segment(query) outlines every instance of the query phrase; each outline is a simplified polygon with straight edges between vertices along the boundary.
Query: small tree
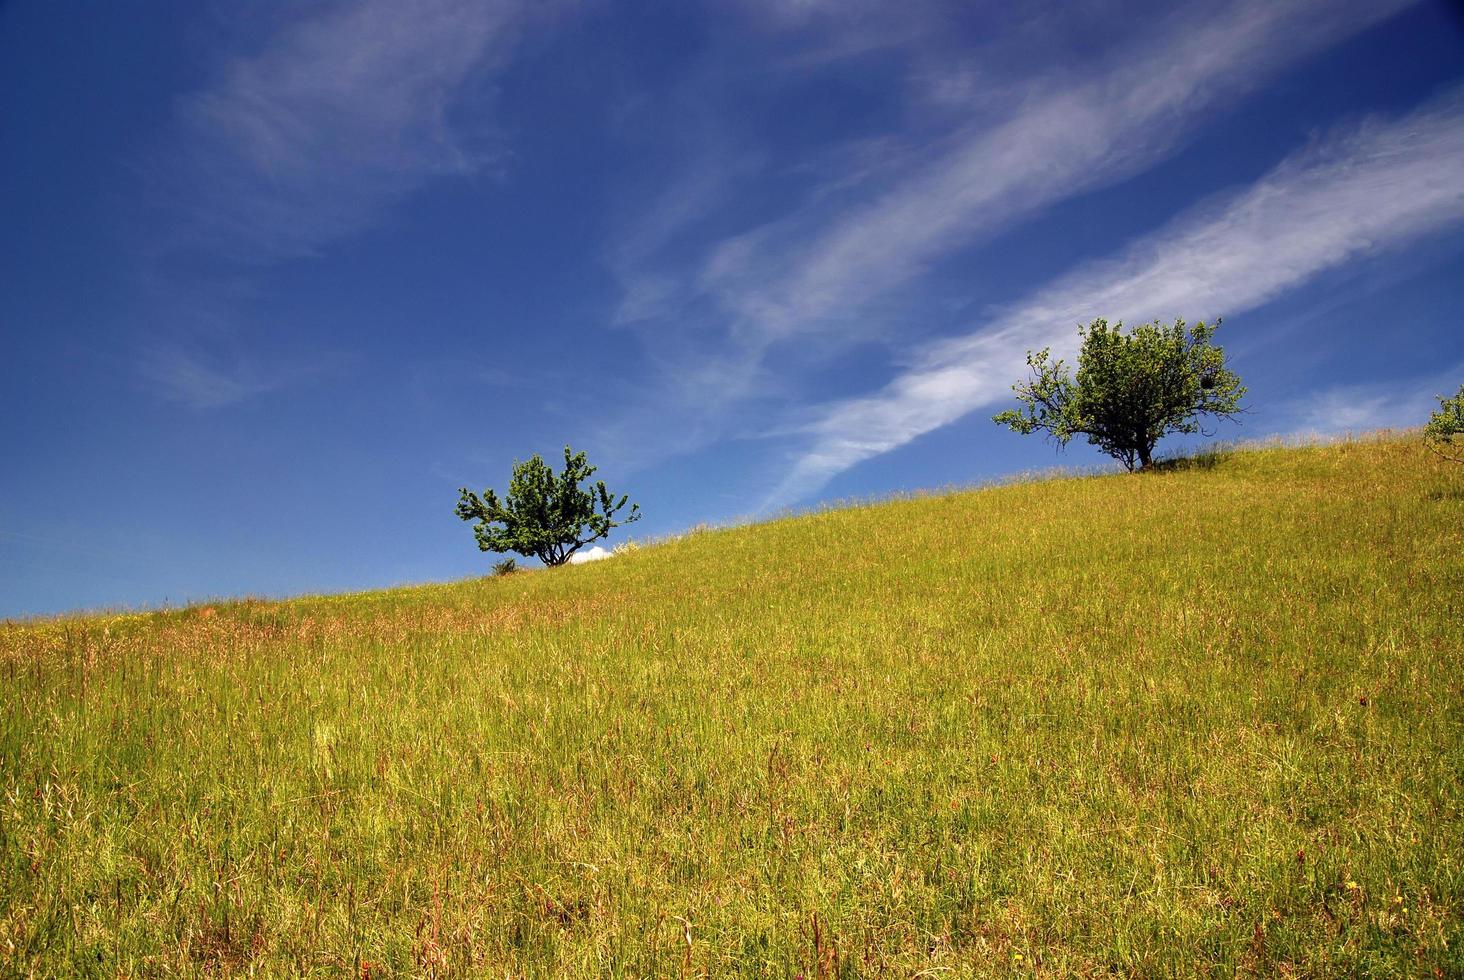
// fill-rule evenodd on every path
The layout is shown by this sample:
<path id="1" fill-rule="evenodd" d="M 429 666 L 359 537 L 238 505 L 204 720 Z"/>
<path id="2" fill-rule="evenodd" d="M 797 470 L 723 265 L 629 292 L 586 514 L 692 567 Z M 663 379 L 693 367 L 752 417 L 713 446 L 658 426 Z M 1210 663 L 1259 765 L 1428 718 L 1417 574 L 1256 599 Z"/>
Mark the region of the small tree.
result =
<path id="1" fill-rule="evenodd" d="M 565 470 L 559 475 L 537 454 L 525 462 L 515 464 L 507 496 L 501 500 L 492 488 L 484 491 L 482 498 L 462 487 L 456 513 L 463 521 L 478 521 L 473 529 L 480 551 L 502 553 L 510 550 L 526 557 L 536 557 L 549 567 L 561 565 L 582 547 L 607 536 L 612 529 L 640 519 L 639 507 L 633 503 L 623 521 L 612 518 L 626 506 L 627 495 L 615 500 L 602 481 L 596 481 L 590 490 L 579 486 L 598 470 L 587 463 L 585 452 L 573 453 L 569 446 L 564 447 Z"/>
<path id="2" fill-rule="evenodd" d="M 1237 375 L 1226 368 L 1222 349 L 1210 343 L 1220 322 L 1208 327 L 1203 321 L 1188 329 L 1182 319 L 1167 327 L 1153 322 L 1125 332 L 1121 323 L 1110 326 L 1105 319 L 1096 319 L 1087 328 L 1078 328 L 1082 340 L 1075 379 L 1061 359 L 1052 362 L 1049 348 L 1026 356 L 1033 377 L 1012 387 L 1022 407 L 994 415 L 994 421 L 1023 434 L 1041 431 L 1064 446 L 1074 435 L 1082 435 L 1131 471 L 1151 465 L 1156 444 L 1166 434 L 1205 432 L 1198 419 L 1207 415 L 1233 419 L 1242 410 L 1238 404 L 1245 391 Z"/>
<path id="3" fill-rule="evenodd" d="M 1464 384 L 1452 399 L 1437 395 L 1441 408 L 1432 415 L 1424 430 L 1425 445 L 1438 456 L 1447 460 L 1464 463 Z"/>

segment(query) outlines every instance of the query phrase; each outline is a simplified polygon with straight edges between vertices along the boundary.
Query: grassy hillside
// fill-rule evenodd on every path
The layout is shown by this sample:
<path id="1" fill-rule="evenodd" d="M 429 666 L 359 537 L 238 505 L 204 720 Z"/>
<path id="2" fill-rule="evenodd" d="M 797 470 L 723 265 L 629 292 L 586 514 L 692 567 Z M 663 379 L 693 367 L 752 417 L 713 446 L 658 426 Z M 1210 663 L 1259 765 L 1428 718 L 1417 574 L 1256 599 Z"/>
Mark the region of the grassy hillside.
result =
<path id="1" fill-rule="evenodd" d="M 1129 974 L 1464 976 L 1464 469 L 1433 460 L 1411 439 L 1242 452 L 1163 473 L 1041 482 L 843 510 L 681 539 L 595 564 L 454 585 L 275 603 L 245 602 L 146 615 L 68 619 L 0 627 L 0 973 L 142 975 L 246 973 L 327 975 L 926 976 Z"/>

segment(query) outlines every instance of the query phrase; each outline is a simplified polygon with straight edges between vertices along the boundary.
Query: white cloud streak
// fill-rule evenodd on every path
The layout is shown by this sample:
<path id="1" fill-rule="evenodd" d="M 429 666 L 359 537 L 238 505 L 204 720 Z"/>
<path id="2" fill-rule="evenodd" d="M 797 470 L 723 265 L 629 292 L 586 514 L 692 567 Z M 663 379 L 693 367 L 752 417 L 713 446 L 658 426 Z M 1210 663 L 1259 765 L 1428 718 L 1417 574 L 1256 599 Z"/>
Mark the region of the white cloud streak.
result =
<path id="1" fill-rule="evenodd" d="M 140 372 L 146 388 L 160 399 L 200 410 L 222 408 L 296 383 L 325 375 L 342 368 L 350 359 L 336 354 L 320 354 L 292 357 L 280 364 L 262 365 L 257 359 L 239 356 L 225 357 L 212 356 L 175 345 L 157 345 L 144 352 L 140 361 Z"/>
<path id="2" fill-rule="evenodd" d="M 209 86 L 179 101 L 175 150 L 163 168 L 170 198 L 184 213 L 191 245 L 199 240 L 235 258 L 265 261 L 311 254 L 323 244 L 363 228 L 384 206 L 434 176 L 472 174 L 492 158 L 450 126 L 448 114 L 470 80 L 502 59 L 510 48 L 525 7 L 516 0 L 367 0 L 339 5 L 280 31 L 255 55 L 227 59 Z"/>
<path id="3" fill-rule="evenodd" d="M 434 178 L 473 175 L 496 160 L 481 119 L 455 124 L 454 110 L 484 95 L 492 71 L 507 59 L 530 7 L 521 0 L 364 0 L 282 8 L 288 19 L 255 52 L 220 57 L 206 86 L 179 99 L 166 147 L 151 170 L 168 228 L 150 239 L 157 293 L 169 312 L 153 315 L 175 336 L 141 350 L 136 366 L 146 387 L 160 398 L 199 409 L 226 407 L 340 368 L 345 359 L 333 354 L 315 354 L 268 363 L 257 351 L 243 356 L 235 335 L 246 320 L 238 300 L 250 293 L 250 268 L 309 255 L 372 224 L 388 206 Z M 223 260 L 228 273 L 199 278 L 188 273 L 192 256 Z"/>
<path id="4" fill-rule="evenodd" d="M 948 105 L 935 123 L 801 152 L 801 158 L 743 162 L 766 175 L 817 174 L 799 202 L 779 218 L 728 236 L 725 229 L 737 226 L 737 209 L 763 214 L 765 201 L 743 201 L 727 167 L 707 165 L 717 154 L 693 155 L 690 176 L 670 181 L 642 219 L 622 231 L 606 258 L 624 289 L 615 322 L 635 325 L 661 378 L 655 404 L 623 415 L 609 427 L 643 456 L 671 455 L 715 440 L 731 429 L 748 435 L 760 404 L 796 397 L 799 373 L 817 370 L 857 344 L 892 339 L 893 328 L 924 316 L 909 289 L 930 266 L 1057 202 L 1132 177 L 1176 150 L 1218 109 L 1263 86 L 1288 66 L 1395 13 L 1411 0 L 1226 0 L 1197 12 L 1155 13 L 1153 29 L 1077 66 L 1054 66 L 1034 37 L 1051 33 L 1050 11 L 1017 16 L 980 49 L 951 62 L 945 49 L 931 62 L 931 35 L 940 33 L 938 16 L 902 43 L 924 91 L 910 111 L 919 117 L 935 75 L 955 76 L 968 102 L 954 131 Z M 841 35 L 847 19 L 859 35 L 869 26 L 867 9 L 819 6 L 794 20 Z M 692 232 L 710 227 L 721 235 L 706 249 Z M 672 439 L 660 421 L 670 414 L 684 420 Z M 989 66 L 1022 65 L 995 84 Z M 900 16 L 935 16 L 924 7 Z M 817 343 L 786 343 L 811 336 Z"/>
<path id="5" fill-rule="evenodd" d="M 1223 203 L 1198 209 L 1131 247 L 1118 259 L 1087 265 L 999 315 L 985 328 L 929 348 L 911 368 L 874 396 L 829 405 L 808 430 L 814 440 L 767 502 L 772 507 L 795 501 L 821 488 L 832 476 L 1007 396 L 1011 381 L 1024 375 L 1026 350 L 1046 346 L 1070 357 L 1075 340 L 1074 324 L 1099 316 L 1129 320 L 1233 314 L 1259 306 L 1321 272 L 1460 222 L 1464 211 L 1464 91 L 1455 91 L 1440 101 L 1394 122 L 1370 121 L 1351 133 L 1289 159 L 1253 186 Z"/>
<path id="6" fill-rule="evenodd" d="M 250 376 L 249 372 L 227 369 L 200 359 L 175 348 L 155 348 L 142 357 L 141 372 L 149 390 L 164 400 L 181 403 L 200 409 L 227 406 L 268 391 L 278 386 L 274 380 Z"/>
<path id="7" fill-rule="evenodd" d="M 700 287 L 718 298 L 737 322 L 737 331 L 755 346 L 822 327 L 831 319 L 844 320 L 875 297 L 908 283 L 941 256 L 991 234 L 1023 214 L 1138 173 L 1179 147 L 1208 111 L 1255 89 L 1289 65 L 1396 12 L 1409 0 L 1291 0 L 1236 0 L 1197 18 L 1177 16 L 1105 63 L 1105 68 L 1075 81 L 1058 76 L 1029 80 L 1017 111 L 1004 122 L 955 135 L 868 204 L 849 209 L 843 200 L 797 215 L 726 242 L 703 268 Z"/>

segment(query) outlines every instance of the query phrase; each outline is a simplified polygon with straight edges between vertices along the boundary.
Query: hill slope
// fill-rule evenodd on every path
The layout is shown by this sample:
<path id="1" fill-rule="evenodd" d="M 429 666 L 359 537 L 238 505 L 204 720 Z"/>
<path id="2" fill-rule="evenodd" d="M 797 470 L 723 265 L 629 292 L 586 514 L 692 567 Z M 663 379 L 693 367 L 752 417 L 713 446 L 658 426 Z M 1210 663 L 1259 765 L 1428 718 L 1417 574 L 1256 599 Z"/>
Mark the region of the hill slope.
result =
<path id="1" fill-rule="evenodd" d="M 1233 972 L 1416 975 L 1464 974 L 1464 471 L 1432 460 L 1410 439 L 1243 452 L 1162 473 L 1049 481 L 835 511 L 675 541 L 561 571 L 381 593 L 0 626 L 5 695 L 0 723 L 0 973 L 164 974 L 177 971 L 400 975 L 961 975 Z"/>

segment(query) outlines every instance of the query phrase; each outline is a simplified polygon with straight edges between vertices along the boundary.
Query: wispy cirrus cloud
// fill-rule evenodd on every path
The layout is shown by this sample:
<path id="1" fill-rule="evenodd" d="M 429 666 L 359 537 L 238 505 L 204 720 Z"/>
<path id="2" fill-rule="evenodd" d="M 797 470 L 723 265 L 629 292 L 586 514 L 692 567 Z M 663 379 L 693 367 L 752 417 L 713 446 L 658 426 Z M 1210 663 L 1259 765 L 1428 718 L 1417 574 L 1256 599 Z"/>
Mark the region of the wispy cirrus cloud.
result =
<path id="1" fill-rule="evenodd" d="M 1378 2 L 1301 0 L 1285 3 L 1239 0 L 1207 8 L 1202 15 L 1176 13 L 1101 61 L 1076 71 L 1062 66 L 1003 83 L 1007 115 L 992 122 L 988 111 L 975 126 L 930 134 L 921 152 L 903 151 L 897 168 L 870 168 L 871 182 L 835 172 L 824 181 L 858 192 L 858 197 L 814 191 L 808 204 L 779 219 L 723 241 L 708 256 L 686 291 L 716 297 L 736 336 L 754 346 L 859 318 L 866 304 L 918 277 L 931 263 L 1057 201 L 1116 182 L 1148 168 L 1183 144 L 1209 112 L 1264 84 L 1289 65 L 1398 11 L 1412 0 Z M 967 65 L 948 69 L 959 80 L 968 78 Z"/>
<path id="2" fill-rule="evenodd" d="M 967 63 L 927 51 L 941 32 L 935 5 L 918 5 L 909 18 L 932 18 L 906 33 L 886 33 L 895 45 L 906 44 L 916 89 L 907 112 L 919 116 L 935 91 L 944 106 L 937 119 L 856 140 L 804 149 L 802 158 L 769 160 L 763 171 L 814 174 L 782 214 L 752 225 L 736 223 L 736 213 L 766 214 L 762 201 L 741 201 L 735 180 L 671 180 L 660 207 L 653 207 L 655 241 L 676 247 L 611 251 L 611 265 L 624 289 L 617 320 L 636 323 L 664 377 L 662 404 L 623 420 L 622 428 L 637 428 L 636 416 L 663 417 L 669 410 L 685 420 L 679 438 L 656 443 L 671 452 L 714 438 L 730 424 L 746 427 L 748 404 L 799 389 L 791 377 L 871 340 L 891 342 L 921 317 L 923 299 L 913 292 L 934 265 L 1067 198 L 1117 183 L 1153 166 L 1185 144 L 1212 115 L 1316 52 L 1393 14 L 1412 0 L 1316 0 L 1231 0 L 1204 8 L 1155 13 L 1150 30 L 1068 64 L 1049 57 L 993 81 L 985 64 L 1023 65 L 1016 53 L 1033 51 L 1043 12 L 1000 25 L 1004 32 Z M 815 4 L 773 17 L 774 22 L 862 39 L 883 21 L 866 7 Z M 966 113 L 952 112 L 951 99 L 968 101 Z M 695 207 L 685 206 L 688 188 L 695 188 Z M 804 363 L 788 364 L 790 348 Z"/>
<path id="3" fill-rule="evenodd" d="M 505 65 L 527 20 L 544 12 L 520 0 L 365 0 L 280 8 L 283 19 L 252 51 L 219 54 L 205 86 L 178 99 L 171 127 L 148 168 L 163 229 L 150 236 L 148 319 L 160 326 L 140 344 L 136 367 L 146 388 L 164 400 L 202 409 L 227 407 L 339 369 L 344 361 L 338 354 L 265 353 L 248 309 L 263 267 L 311 255 L 379 220 L 390 206 L 434 179 L 471 176 L 495 165 L 501 150 L 484 107 L 495 70 Z"/>
<path id="4" fill-rule="evenodd" d="M 494 160 L 492 147 L 453 126 L 451 111 L 477 80 L 507 57 L 529 7 L 518 0 L 369 0 L 335 5 L 283 26 L 255 53 L 226 56 L 204 88 L 180 99 L 166 162 L 158 165 L 166 203 L 176 210 L 188 247 L 209 246 L 237 260 L 268 261 L 310 254 L 324 244 L 368 225 L 383 207 L 436 176 L 472 174 Z"/>
<path id="5" fill-rule="evenodd" d="M 178 344 L 160 344 L 145 350 L 138 363 L 144 386 L 161 400 L 201 410 L 225 407 L 300 382 L 319 378 L 343 369 L 350 361 L 349 357 L 336 353 L 317 353 L 268 361 L 235 352 L 231 354 L 208 353 L 196 347 L 186 348 Z"/>
<path id="6" fill-rule="evenodd" d="M 825 406 L 805 432 L 813 439 L 767 502 L 771 507 L 800 499 L 855 464 L 895 448 L 1007 395 L 1011 380 L 1022 375 L 1026 350 L 1051 345 L 1060 354 L 1071 354 L 1075 324 L 1097 316 L 1129 320 L 1234 313 L 1259 306 L 1325 270 L 1464 221 L 1464 91 L 1456 90 L 1427 108 L 1393 121 L 1370 120 L 1354 131 L 1288 159 L 1255 185 L 1219 204 L 1202 207 L 1127 249 L 1118 259 L 1089 264 L 998 315 L 992 323 L 965 336 L 930 347 L 878 394 Z"/>
<path id="7" fill-rule="evenodd" d="M 281 382 L 274 379 L 260 377 L 236 364 L 225 366 L 202 359 L 175 347 L 159 347 L 146 351 L 141 358 L 141 373 L 148 389 L 165 401 L 181 403 L 196 408 L 215 408 L 235 403 L 278 387 Z"/>

